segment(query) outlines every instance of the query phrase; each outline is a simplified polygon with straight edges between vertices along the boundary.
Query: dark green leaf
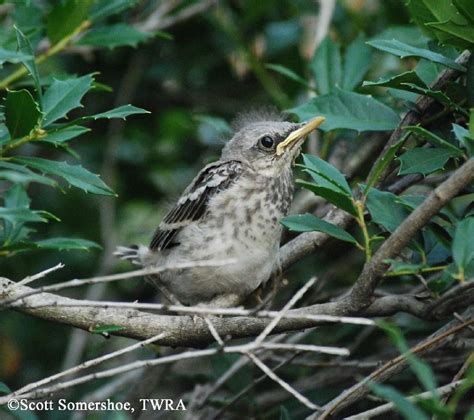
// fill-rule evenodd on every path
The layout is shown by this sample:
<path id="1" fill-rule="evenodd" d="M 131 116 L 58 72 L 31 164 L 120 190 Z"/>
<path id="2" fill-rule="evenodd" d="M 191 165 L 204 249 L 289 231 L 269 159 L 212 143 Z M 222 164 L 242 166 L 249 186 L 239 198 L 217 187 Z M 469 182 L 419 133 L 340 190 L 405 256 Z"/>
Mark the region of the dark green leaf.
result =
<path id="1" fill-rule="evenodd" d="M 345 192 L 348 196 L 352 196 L 352 192 L 350 187 L 347 182 L 343 174 L 339 172 L 337 168 L 320 158 L 316 156 L 307 154 L 303 154 L 303 158 L 304 162 L 306 168 L 313 171 L 322 176 L 332 183 L 336 185 L 341 191 Z"/>
<path id="2" fill-rule="evenodd" d="M 417 264 L 413 263 L 408 263 L 403 261 L 390 259 L 383 261 L 390 264 L 390 267 L 386 275 L 402 275 L 415 274 L 419 273 L 422 269 L 426 267 L 426 264 L 420 263 Z"/>
<path id="3" fill-rule="evenodd" d="M 132 26 L 120 23 L 117 24 L 90 30 L 81 38 L 75 43 L 78 45 L 88 45 L 112 48 L 123 46 L 129 46 L 136 47 L 137 44 L 145 41 L 152 37 L 153 34 L 139 31 Z"/>
<path id="4" fill-rule="evenodd" d="M 21 30 L 15 26 L 16 35 L 19 52 L 27 58 L 21 60 L 22 63 L 28 71 L 32 78 L 34 83 L 35 88 L 37 92 L 40 109 L 42 109 L 42 91 L 40 79 L 38 70 L 36 64 L 34 51 L 29 40 Z"/>
<path id="5" fill-rule="evenodd" d="M 102 20 L 110 16 L 121 12 L 133 6 L 138 0 L 96 0 L 90 11 L 90 16 L 91 20 L 95 21 Z"/>
<path id="6" fill-rule="evenodd" d="M 320 44 L 315 52 L 313 59 L 310 65 L 316 85 L 317 91 L 322 95 L 333 91 L 336 86 L 341 86 L 341 59 L 339 46 L 332 41 L 330 37 L 326 37 Z"/>
<path id="7" fill-rule="evenodd" d="M 129 104 L 120 106 L 111 110 L 101 113 L 90 116 L 84 117 L 84 119 L 93 119 L 95 120 L 103 118 L 111 119 L 116 118 L 120 118 L 125 119 L 127 116 L 137 114 L 145 114 L 150 113 L 149 111 L 139 108 Z"/>
<path id="8" fill-rule="evenodd" d="M 389 40 L 382 40 L 378 39 L 367 42 L 371 46 L 378 49 L 398 56 L 402 58 L 409 57 L 420 57 L 443 65 L 460 71 L 466 71 L 465 67 L 457 63 L 453 60 L 441 54 L 426 49 L 414 47 L 395 39 Z"/>
<path id="9" fill-rule="evenodd" d="M 448 96 L 445 92 L 441 91 L 434 91 L 428 88 L 424 88 L 409 82 L 403 84 L 405 90 L 434 98 L 441 103 L 451 108 L 458 110 L 460 109 L 459 105 Z"/>
<path id="10" fill-rule="evenodd" d="M 88 16 L 88 10 L 93 1 L 89 0 L 65 0 L 57 2 L 49 14 L 47 22 L 47 35 L 52 44 L 55 44 L 73 32 Z"/>
<path id="11" fill-rule="evenodd" d="M 469 155 L 470 156 L 474 156 L 474 139 L 470 137 L 470 135 L 469 131 L 465 128 L 457 124 L 453 124 L 452 126 L 453 128 L 453 132 L 456 138 L 466 149 Z"/>
<path id="12" fill-rule="evenodd" d="M 31 56 L 23 53 L 10 50 L 7 50 L 3 48 L 0 48 L 0 66 L 4 64 L 6 62 L 14 63 L 18 63 L 22 62 L 26 60 L 29 60 L 33 57 Z"/>
<path id="13" fill-rule="evenodd" d="M 338 239 L 358 245 L 358 244 L 355 238 L 347 232 L 337 226 L 320 219 L 311 214 L 306 214 L 302 215 L 298 215 L 288 216 L 282 219 L 280 223 L 286 227 L 291 231 L 300 232 L 316 231 L 325 233 Z"/>
<path id="14" fill-rule="evenodd" d="M 280 406 L 280 420 L 291 420 L 291 417 L 288 410 L 284 406 Z"/>
<path id="15" fill-rule="evenodd" d="M 468 217 L 457 224 L 453 240 L 452 247 L 453 258 L 459 270 L 465 270 L 466 268 L 474 258 L 474 217 Z"/>
<path id="16" fill-rule="evenodd" d="M 395 129 L 399 123 L 399 117 L 391 108 L 379 102 L 370 95 L 363 95 L 352 92 L 348 92 L 337 89 L 335 92 L 325 95 L 313 98 L 309 102 L 287 111 L 295 114 L 302 120 L 308 120 L 319 115 L 324 116 L 327 120 L 319 127 L 325 131 L 341 128 L 353 129 L 359 131 L 385 131 Z"/>
<path id="17" fill-rule="evenodd" d="M 265 67 L 278 73 L 289 79 L 298 83 L 306 87 L 306 88 L 310 88 L 310 86 L 307 81 L 292 70 L 288 68 L 281 65 L 275 64 L 266 64 Z"/>
<path id="18" fill-rule="evenodd" d="M 393 232 L 405 219 L 409 213 L 403 205 L 398 201 L 399 197 L 389 192 L 382 192 L 372 187 L 367 196 L 367 208 L 372 218 L 373 222 L 382 226 L 390 232 Z"/>
<path id="19" fill-rule="evenodd" d="M 8 386 L 3 382 L 0 382 L 0 393 L 4 394 L 8 394 L 12 392 Z"/>
<path id="20" fill-rule="evenodd" d="M 80 165 L 71 165 L 65 162 L 61 162 L 35 157 L 17 157 L 13 158 L 16 162 L 21 163 L 45 173 L 59 176 L 65 179 L 70 184 L 93 194 L 112 195 L 116 194 L 101 180 L 99 176 L 90 172 Z"/>
<path id="21" fill-rule="evenodd" d="M 116 325 L 103 325 L 99 326 L 93 327 L 89 329 L 90 332 L 96 334 L 103 334 L 120 331 L 126 329 L 125 327 Z"/>
<path id="22" fill-rule="evenodd" d="M 418 407 L 411 402 L 398 391 L 391 387 L 383 385 L 373 383 L 369 383 L 369 387 L 372 388 L 373 392 L 379 396 L 387 400 L 392 402 L 405 419 L 410 420 L 429 420 L 429 417 L 424 414 Z"/>
<path id="23" fill-rule="evenodd" d="M 442 169 L 450 158 L 459 156 L 457 153 L 449 149 L 441 148 L 424 148 L 423 147 L 410 149 L 398 158 L 401 164 L 399 172 L 399 175 L 404 175 L 414 173 L 419 173 L 426 175 L 435 171 Z"/>
<path id="24" fill-rule="evenodd" d="M 439 146 L 450 150 L 458 156 L 462 156 L 462 150 L 435 134 L 419 126 L 408 126 L 404 128 L 408 131 L 419 135 L 425 139 L 430 143 L 436 146 Z"/>
<path id="25" fill-rule="evenodd" d="M 93 79 L 91 75 L 87 75 L 74 79 L 60 80 L 54 79 L 53 82 L 44 94 L 43 110 L 45 114 L 43 124 L 45 127 L 57 120 L 66 116 L 69 111 L 81 106 L 81 99 L 91 87 Z"/>
<path id="26" fill-rule="evenodd" d="M 37 127 L 42 116 L 39 106 L 28 91 L 23 89 L 19 91 L 8 91 L 5 106 L 5 121 L 12 139 L 20 138 L 28 135 L 36 127 Z"/>
<path id="27" fill-rule="evenodd" d="M 471 1 L 473 0 L 453 0 L 454 5 L 455 5 L 460 12 L 468 19 L 472 21 L 474 21 L 474 2 Z"/>
<path id="28" fill-rule="evenodd" d="M 35 244 L 38 248 L 45 249 L 71 250 L 87 250 L 91 248 L 101 248 L 101 246 L 96 243 L 92 241 L 78 238 L 74 238 L 56 237 L 57 238 L 52 238 L 35 242 Z"/>
<path id="29" fill-rule="evenodd" d="M 334 189 L 334 184 L 330 189 L 326 186 L 318 185 L 313 183 L 300 180 L 297 180 L 297 183 L 303 187 L 315 193 L 315 194 L 324 198 L 331 203 L 352 215 L 356 216 L 357 212 L 352 201 L 350 197 L 346 194 Z"/>
<path id="30" fill-rule="evenodd" d="M 372 51 L 367 45 L 365 36 L 361 33 L 347 48 L 344 59 L 343 74 L 341 88 L 347 90 L 352 90 L 360 84 L 370 67 L 372 59 Z"/>

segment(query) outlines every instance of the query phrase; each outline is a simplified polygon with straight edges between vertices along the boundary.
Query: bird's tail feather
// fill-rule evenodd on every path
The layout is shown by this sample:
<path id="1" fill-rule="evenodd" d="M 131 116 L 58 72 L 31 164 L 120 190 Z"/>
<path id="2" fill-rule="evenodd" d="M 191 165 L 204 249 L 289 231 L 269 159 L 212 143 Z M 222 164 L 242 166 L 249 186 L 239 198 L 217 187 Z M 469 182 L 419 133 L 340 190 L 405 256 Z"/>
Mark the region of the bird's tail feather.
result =
<path id="1" fill-rule="evenodd" d="M 116 257 L 120 259 L 127 260 L 131 261 L 134 264 L 139 265 L 143 265 L 141 264 L 140 251 L 140 246 L 136 245 L 131 245 L 129 246 L 117 246 L 115 252 L 112 254 Z"/>

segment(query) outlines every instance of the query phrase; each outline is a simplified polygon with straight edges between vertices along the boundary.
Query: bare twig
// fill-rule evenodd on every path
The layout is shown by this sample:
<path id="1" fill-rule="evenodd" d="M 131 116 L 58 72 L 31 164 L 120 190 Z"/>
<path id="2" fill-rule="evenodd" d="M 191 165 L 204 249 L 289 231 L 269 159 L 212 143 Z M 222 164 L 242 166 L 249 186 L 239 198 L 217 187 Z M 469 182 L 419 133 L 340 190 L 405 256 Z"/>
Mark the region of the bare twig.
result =
<path id="1" fill-rule="evenodd" d="M 50 273 L 63 268 L 65 264 L 61 263 L 59 263 L 55 266 L 40 272 L 34 275 L 25 277 L 25 278 L 15 284 L 21 285 L 25 285 L 37 280 L 46 276 Z"/>
<path id="2" fill-rule="evenodd" d="M 299 401 L 307 407 L 313 410 L 318 410 L 321 408 L 313 403 L 297 391 L 290 385 L 282 379 L 271 369 L 267 366 L 256 356 L 252 353 L 248 352 L 247 355 L 266 375 L 276 382 L 283 388 L 293 395 Z"/>

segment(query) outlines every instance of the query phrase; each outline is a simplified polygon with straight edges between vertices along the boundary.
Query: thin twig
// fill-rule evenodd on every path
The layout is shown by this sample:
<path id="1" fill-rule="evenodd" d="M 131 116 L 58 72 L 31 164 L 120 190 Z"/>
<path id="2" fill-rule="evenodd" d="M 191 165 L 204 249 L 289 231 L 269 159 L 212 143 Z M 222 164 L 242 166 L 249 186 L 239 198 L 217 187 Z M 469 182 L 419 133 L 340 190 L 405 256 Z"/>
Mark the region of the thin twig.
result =
<path id="1" fill-rule="evenodd" d="M 25 285 L 37 280 L 41 278 L 43 278 L 52 272 L 61 269 L 65 266 L 63 263 L 59 263 L 55 266 L 40 272 L 34 275 L 25 277 L 25 278 L 15 284 L 21 285 Z"/>

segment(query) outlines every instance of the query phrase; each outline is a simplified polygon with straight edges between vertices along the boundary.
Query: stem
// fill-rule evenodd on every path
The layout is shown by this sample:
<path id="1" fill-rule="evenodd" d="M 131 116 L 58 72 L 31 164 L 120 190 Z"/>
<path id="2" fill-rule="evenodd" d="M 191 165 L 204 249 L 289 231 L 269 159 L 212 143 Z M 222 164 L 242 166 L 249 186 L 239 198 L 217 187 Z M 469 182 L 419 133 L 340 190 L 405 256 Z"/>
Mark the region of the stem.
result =
<path id="1" fill-rule="evenodd" d="M 35 63 L 40 64 L 50 57 L 60 52 L 66 48 L 71 41 L 73 39 L 91 25 L 91 20 L 85 20 L 70 33 L 48 49 L 47 51 L 39 55 L 35 59 Z M 4 90 L 8 87 L 14 82 L 26 75 L 28 71 L 23 65 L 14 72 L 2 80 L 0 82 L 0 90 Z"/>
<path id="2" fill-rule="evenodd" d="M 370 246 L 370 242 L 371 242 L 364 216 L 365 204 L 360 200 L 356 200 L 354 203 L 357 210 L 357 215 L 356 220 L 361 229 L 363 235 L 364 243 L 364 248 L 366 256 L 366 262 L 370 261 L 372 254 Z"/>
<path id="3" fill-rule="evenodd" d="M 46 133 L 44 130 L 38 127 L 38 128 L 33 129 L 28 135 L 18 139 L 6 145 L 0 153 L 0 157 L 3 157 L 4 153 L 16 148 L 17 148 L 27 143 L 38 140 L 44 137 L 45 137 Z"/>

